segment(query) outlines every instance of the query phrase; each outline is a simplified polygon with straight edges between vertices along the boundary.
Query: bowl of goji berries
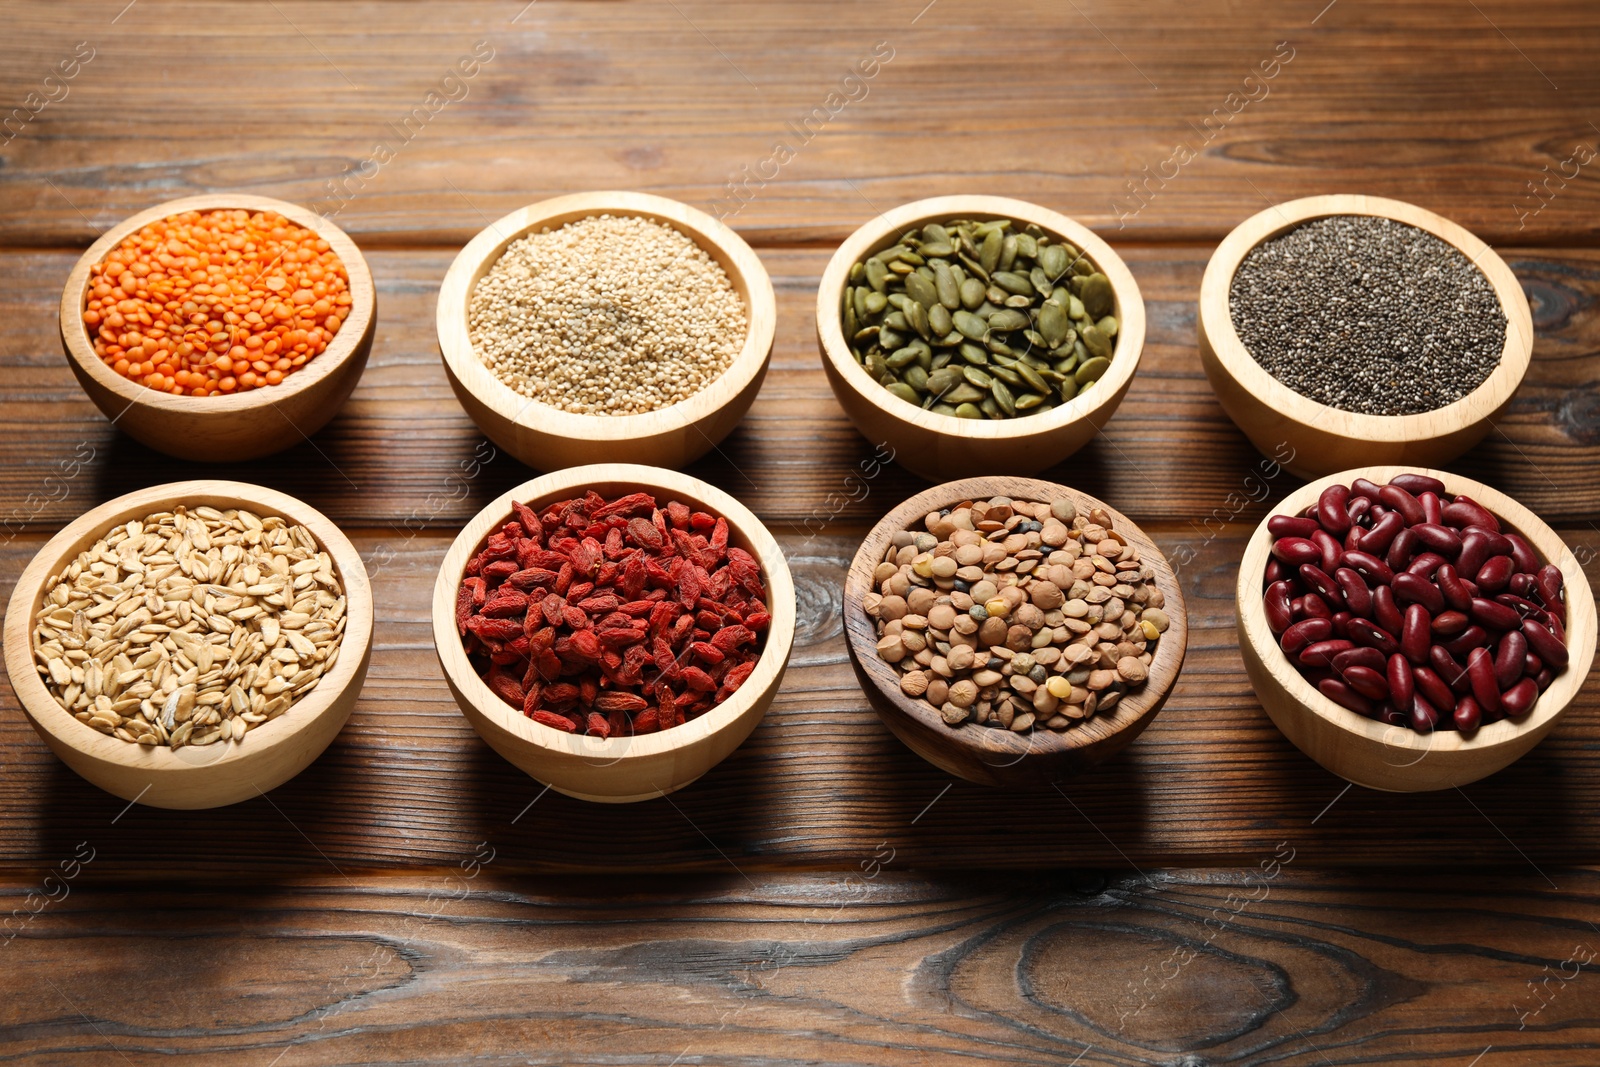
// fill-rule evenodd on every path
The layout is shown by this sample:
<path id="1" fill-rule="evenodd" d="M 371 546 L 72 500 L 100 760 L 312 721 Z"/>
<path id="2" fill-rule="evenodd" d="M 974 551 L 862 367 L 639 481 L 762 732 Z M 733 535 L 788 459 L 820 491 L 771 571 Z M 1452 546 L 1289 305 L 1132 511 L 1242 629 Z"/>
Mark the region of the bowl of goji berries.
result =
<path id="1" fill-rule="evenodd" d="M 59 311 L 59 335 L 70 366 L 88 396 L 115 426 L 145 445 L 178 458 L 215 462 L 253 459 L 296 446 L 332 419 L 361 377 L 372 343 L 376 318 L 375 290 L 368 267 L 354 242 L 336 224 L 302 207 L 267 197 L 217 193 L 169 201 L 136 214 L 111 227 L 78 260 L 64 288 Z"/>
<path id="2" fill-rule="evenodd" d="M 568 796 L 605 803 L 637 802 L 670 793 L 698 779 L 746 740 L 770 707 L 789 657 L 795 626 L 795 596 L 786 560 L 773 537 L 753 514 L 726 493 L 687 475 L 642 465 L 600 464 L 567 469 L 529 481 L 491 502 L 466 525 L 446 555 L 435 586 L 432 615 L 436 648 L 449 686 L 467 719 L 490 746 L 525 772 Z"/>

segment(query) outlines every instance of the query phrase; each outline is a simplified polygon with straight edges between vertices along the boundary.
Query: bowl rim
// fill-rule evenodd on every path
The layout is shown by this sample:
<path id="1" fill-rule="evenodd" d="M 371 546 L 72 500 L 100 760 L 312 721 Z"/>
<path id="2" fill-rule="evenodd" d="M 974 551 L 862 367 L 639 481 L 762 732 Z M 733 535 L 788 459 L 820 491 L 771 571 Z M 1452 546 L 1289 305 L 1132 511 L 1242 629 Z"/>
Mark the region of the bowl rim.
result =
<path id="1" fill-rule="evenodd" d="M 588 761 L 603 757 L 610 764 L 643 761 L 701 743 L 740 720 L 780 680 L 792 648 L 797 609 L 791 572 L 777 541 L 755 515 L 727 493 L 699 479 L 675 471 L 638 464 L 604 463 L 567 468 L 547 473 L 509 489 L 480 509 L 454 539 L 441 562 L 431 600 L 433 637 L 440 662 L 450 684 L 483 716 L 508 736 L 557 756 Z M 531 720 L 492 692 L 467 659 L 455 621 L 456 596 L 467 563 L 491 531 L 512 518 L 512 501 L 531 503 L 536 509 L 558 498 L 581 495 L 591 487 L 602 493 L 644 491 L 699 506 L 729 520 L 731 543 L 747 549 L 761 565 L 766 583 L 768 609 L 772 616 L 764 646 L 751 675 L 731 697 L 700 716 L 665 731 L 614 739 L 567 733 Z"/>
<path id="2" fill-rule="evenodd" d="M 1262 519 L 1248 542 L 1240 564 L 1236 593 L 1238 624 L 1243 638 L 1249 640 L 1270 676 L 1301 711 L 1308 712 L 1348 734 L 1392 750 L 1419 754 L 1481 751 L 1512 742 L 1526 733 L 1541 733 L 1554 725 L 1582 688 L 1595 656 L 1597 623 L 1595 601 L 1586 577 L 1572 550 L 1547 524 L 1512 498 L 1484 484 L 1451 472 L 1406 465 L 1380 465 L 1349 469 L 1312 481 L 1289 494 Z M 1366 478 L 1381 486 L 1400 473 L 1418 473 L 1441 480 L 1452 496 L 1464 493 L 1490 511 L 1507 527 L 1525 537 L 1545 562 L 1554 562 L 1562 570 L 1566 594 L 1569 665 L 1539 697 L 1532 714 L 1520 723 L 1507 718 L 1481 727 L 1468 739 L 1455 730 L 1438 730 L 1421 735 L 1407 727 L 1392 727 L 1340 706 L 1317 690 L 1283 654 L 1265 619 L 1261 583 L 1273 539 L 1266 526 L 1273 516 L 1292 515 L 1315 503 L 1323 490 L 1334 484 L 1350 485 L 1356 478 Z M 1560 554 L 1553 559 L 1546 545 L 1560 545 Z"/>
<path id="3" fill-rule="evenodd" d="M 341 374 L 375 329 L 376 293 L 369 267 L 355 242 L 332 220 L 299 205 L 264 196 L 217 192 L 169 200 L 128 216 L 104 232 L 77 260 L 64 286 L 59 307 L 59 332 L 69 360 L 98 384 L 132 406 L 136 404 L 187 417 L 199 415 L 222 418 L 272 406 L 315 389 Z M 82 317 L 91 270 L 127 237 L 150 223 L 186 212 L 230 209 L 273 212 L 322 236 L 340 258 L 348 277 L 352 311 L 326 349 L 278 384 L 222 396 L 174 396 L 131 381 L 108 367 L 96 354 Z"/>
<path id="4" fill-rule="evenodd" d="M 731 404 L 766 368 L 776 333 L 776 298 L 771 279 L 757 254 L 734 230 L 716 218 L 686 203 L 652 194 L 618 190 L 604 190 L 562 195 L 519 208 L 486 225 L 464 246 L 452 261 L 439 290 L 435 319 L 439 349 L 450 373 L 472 396 L 513 425 L 568 439 L 607 442 L 640 439 L 692 425 Z M 478 357 L 471 342 L 468 321 L 472 288 L 503 254 L 508 245 L 541 226 L 556 228 L 577 219 L 604 214 L 647 218 L 669 226 L 701 247 L 724 271 L 745 305 L 747 324 L 744 342 L 729 367 L 706 387 L 677 403 L 652 411 L 627 415 L 587 415 L 565 411 L 518 393 L 495 376 Z"/>
<path id="5" fill-rule="evenodd" d="M 1449 435 L 1506 406 L 1522 381 L 1531 362 L 1534 335 L 1530 305 L 1516 277 L 1496 251 L 1461 225 L 1419 206 L 1393 199 L 1357 194 L 1331 194 L 1301 198 L 1268 207 L 1239 223 L 1213 251 L 1203 274 L 1198 305 L 1202 333 L 1226 374 L 1258 403 L 1305 427 L 1319 426 L 1327 432 L 1351 439 L 1390 443 L 1425 441 Z M 1415 414 L 1384 416 L 1348 411 L 1312 400 L 1275 378 L 1255 360 L 1234 329 L 1229 302 L 1232 279 L 1246 255 L 1261 243 L 1311 220 L 1339 215 L 1375 216 L 1405 223 L 1432 234 L 1458 250 L 1482 272 L 1495 293 L 1506 320 L 1506 336 L 1500 359 L 1489 376 L 1470 393 L 1440 408 Z"/>
<path id="6" fill-rule="evenodd" d="M 302 500 L 262 486 L 226 480 L 198 479 L 159 485 L 125 494 L 92 508 L 55 534 L 31 559 L 11 592 L 4 623 L 6 671 L 27 718 L 62 744 L 93 760 L 157 774 L 209 775 L 231 773 L 241 763 L 289 741 L 332 709 L 364 667 L 373 632 L 374 599 L 361 554 L 332 521 Z M 44 685 L 35 667 L 32 643 L 33 618 L 42 602 L 45 582 L 70 560 L 117 525 L 179 504 L 225 508 L 245 506 L 259 514 L 277 515 L 308 528 L 333 561 L 345 590 L 347 623 L 336 663 L 309 693 L 276 718 L 250 730 L 244 742 L 227 742 L 224 754 L 203 764 L 190 763 L 166 746 L 145 746 L 102 734 L 72 717 Z"/>
<path id="7" fill-rule="evenodd" d="M 862 541 L 848 569 L 843 592 L 844 629 L 848 647 L 861 671 L 898 715 L 952 741 L 970 753 L 1014 756 L 1013 764 L 1027 757 L 1047 757 L 1100 745 L 1128 730 L 1141 729 L 1160 709 L 1179 676 L 1187 648 L 1188 630 L 1186 606 L 1181 584 L 1166 557 L 1152 539 L 1121 511 L 1086 493 L 1045 479 L 1011 476 L 981 476 L 942 483 L 906 499 L 883 516 Z M 1161 637 L 1144 688 L 1124 696 L 1112 713 L 1096 716 L 1060 732 L 1037 726 L 1026 736 L 969 722 L 952 729 L 928 703 L 908 697 L 899 688 L 899 671 L 876 655 L 876 625 L 861 607 L 862 596 L 871 589 L 870 576 L 896 532 L 917 529 L 927 513 L 968 500 L 989 499 L 997 494 L 1039 502 L 1063 495 L 1073 500 L 1082 516 L 1098 506 L 1110 514 L 1116 531 L 1138 546 L 1142 560 L 1151 564 L 1172 625 Z"/>
<path id="8" fill-rule="evenodd" d="M 885 416 L 923 430 L 948 436 L 989 441 L 1026 438 L 1049 433 L 1094 415 L 1108 404 L 1115 406 L 1137 370 L 1146 335 L 1146 314 L 1139 286 L 1124 261 L 1107 242 L 1078 221 L 1034 203 L 1012 198 L 973 194 L 956 194 L 922 199 L 903 204 L 873 217 L 854 231 L 834 252 L 819 283 L 815 312 L 819 343 L 836 378 Z M 998 420 L 970 420 L 929 412 L 890 394 L 856 361 L 843 336 L 840 304 L 852 265 L 891 244 L 908 229 L 933 221 L 944 222 L 954 217 L 1010 218 L 1039 226 L 1053 236 L 1071 241 L 1108 277 L 1112 287 L 1119 327 L 1110 371 L 1093 389 L 1042 415 Z"/>

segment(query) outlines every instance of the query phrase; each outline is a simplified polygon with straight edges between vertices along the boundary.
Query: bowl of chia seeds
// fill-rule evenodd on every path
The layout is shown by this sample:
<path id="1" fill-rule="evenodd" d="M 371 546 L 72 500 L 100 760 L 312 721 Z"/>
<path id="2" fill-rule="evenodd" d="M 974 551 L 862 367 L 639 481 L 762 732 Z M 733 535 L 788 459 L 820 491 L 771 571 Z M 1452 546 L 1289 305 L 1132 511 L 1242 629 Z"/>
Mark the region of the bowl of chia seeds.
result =
<path id="1" fill-rule="evenodd" d="M 764 379 L 775 335 L 776 305 L 771 280 L 754 251 L 728 226 L 687 204 L 650 194 L 611 191 L 559 196 L 510 213 L 479 232 L 458 254 L 441 285 L 437 310 L 438 342 L 448 377 L 462 407 L 493 442 L 532 468 L 548 471 L 595 462 L 642 462 L 676 469 L 714 448 L 743 418 Z"/>
<path id="2" fill-rule="evenodd" d="M 1332 195 L 1301 199 L 1267 209 L 1238 225 L 1213 253 L 1202 282 L 1197 324 L 1204 369 L 1225 411 L 1260 451 L 1280 459 L 1295 474 L 1311 478 L 1367 463 L 1442 466 L 1478 443 L 1508 406 L 1530 363 L 1533 333 L 1529 302 L 1508 266 L 1489 246 L 1455 223 L 1405 202 L 1357 195 Z"/>
<path id="3" fill-rule="evenodd" d="M 1035 474 L 1066 459 L 1092 439 L 1117 410 L 1136 372 L 1145 337 L 1145 310 L 1137 283 L 1117 253 L 1091 230 L 1056 212 L 1017 199 L 958 194 L 917 201 L 884 212 L 855 231 L 835 252 L 818 287 L 816 318 L 818 345 L 830 386 L 847 415 L 867 440 L 888 445 L 903 466 L 933 481 L 1002 473 Z"/>

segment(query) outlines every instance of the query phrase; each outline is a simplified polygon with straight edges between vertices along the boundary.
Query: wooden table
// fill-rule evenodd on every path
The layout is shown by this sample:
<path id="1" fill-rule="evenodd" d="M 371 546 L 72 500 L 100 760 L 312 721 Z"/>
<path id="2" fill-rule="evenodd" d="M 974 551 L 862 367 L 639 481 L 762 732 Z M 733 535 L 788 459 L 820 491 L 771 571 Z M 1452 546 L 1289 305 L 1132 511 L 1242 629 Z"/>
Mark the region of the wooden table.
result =
<path id="1" fill-rule="evenodd" d="M 309 771 L 266 797 L 223 810 L 183 814 L 123 805 L 60 766 L 0 693 L 0 890 L 19 911 L 0 953 L 0 1059 L 46 1063 L 334 1064 L 380 1062 L 779 1064 L 1592 1064 L 1600 1062 L 1600 685 L 1591 683 L 1559 731 L 1514 768 L 1463 790 L 1403 798 L 1346 787 L 1289 746 L 1254 701 L 1233 638 L 1232 576 L 1247 534 L 1292 478 L 1251 499 L 1256 456 L 1219 409 L 1198 366 L 1193 311 L 1202 269 L 1220 236 L 1265 204 L 1319 192 L 1367 192 L 1414 201 L 1461 222 L 1499 249 L 1528 289 L 1539 331 L 1532 372 L 1497 433 L 1455 466 L 1529 504 L 1590 560 L 1600 548 L 1600 187 L 1592 161 L 1600 136 L 1600 21 L 1585 0 L 1118 4 L 1045 0 L 720 5 L 699 1 L 318 4 L 113 1 L 7 5 L 0 107 L 20 107 L 0 134 L 1 593 L 50 533 L 99 500 L 203 470 L 292 491 L 340 522 L 364 553 L 380 597 L 375 655 L 364 695 L 341 738 Z M 445 546 L 467 515 L 530 473 L 486 444 L 449 393 L 434 342 L 434 293 L 452 254 L 489 219 L 548 195 L 629 187 L 732 210 L 728 180 L 749 178 L 731 222 L 758 250 L 778 286 L 780 325 L 770 376 L 747 420 L 697 474 L 740 496 L 784 541 L 799 587 L 802 622 L 784 688 L 764 726 L 725 764 L 677 796 L 621 809 L 545 793 L 477 740 L 448 697 L 430 644 L 426 596 Z M 888 205 L 952 191 L 984 191 L 1038 201 L 1093 225 L 1128 259 L 1148 302 L 1151 332 L 1138 379 L 1108 430 L 1055 476 L 1131 514 L 1183 567 L 1192 631 L 1186 670 L 1162 716 L 1122 760 L 1058 789 L 1010 796 L 951 781 L 898 744 L 870 714 L 846 664 L 837 602 L 846 561 L 871 521 L 922 484 L 895 467 L 853 494 L 843 479 L 869 452 L 827 391 L 809 308 L 826 257 L 847 232 Z M 168 459 L 118 436 L 73 383 L 55 337 L 55 302 L 73 259 L 106 225 L 154 202 L 216 188 L 263 193 L 333 212 L 368 254 L 380 291 L 378 336 L 364 380 L 341 415 L 314 439 L 270 461 L 219 469 Z M 448 73 L 476 45 L 482 62 L 471 79 Z M 73 78 L 45 78 L 77 54 Z"/>

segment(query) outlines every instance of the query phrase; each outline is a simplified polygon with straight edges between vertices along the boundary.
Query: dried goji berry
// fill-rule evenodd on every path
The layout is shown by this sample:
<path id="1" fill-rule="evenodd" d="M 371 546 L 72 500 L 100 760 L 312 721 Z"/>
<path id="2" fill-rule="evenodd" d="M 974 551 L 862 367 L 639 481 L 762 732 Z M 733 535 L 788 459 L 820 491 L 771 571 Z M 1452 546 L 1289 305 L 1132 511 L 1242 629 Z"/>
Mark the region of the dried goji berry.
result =
<path id="1" fill-rule="evenodd" d="M 597 710 L 606 711 L 620 710 L 630 712 L 641 711 L 648 707 L 648 702 L 642 697 L 637 694 L 613 691 L 599 694 L 594 700 L 593 705 Z"/>
<path id="2" fill-rule="evenodd" d="M 681 503 L 675 501 L 668 504 L 666 511 L 667 519 L 674 528 L 684 529 L 689 525 L 691 514 L 690 509 Z"/>
<path id="3" fill-rule="evenodd" d="M 723 650 L 708 642 L 693 642 L 690 647 L 692 653 L 706 663 L 714 665 L 720 663 L 726 658 Z"/>
<path id="4" fill-rule="evenodd" d="M 629 534 L 635 543 L 642 547 L 653 550 L 660 548 L 664 542 L 660 532 L 652 521 L 646 518 L 635 518 L 630 520 L 628 527 Z"/>
<path id="5" fill-rule="evenodd" d="M 578 700 L 580 693 L 579 688 L 571 683 L 562 682 L 548 685 L 544 688 L 543 699 L 546 704 L 559 706 L 574 703 Z"/>
<path id="6" fill-rule="evenodd" d="M 542 538 L 543 534 L 542 525 L 535 512 L 527 505 L 513 501 L 513 513 L 528 537 L 536 541 Z"/>
<path id="7" fill-rule="evenodd" d="M 682 668 L 682 677 L 684 681 L 690 688 L 700 691 L 714 691 L 717 687 L 717 683 L 701 667 L 690 665 Z"/>
<path id="8" fill-rule="evenodd" d="M 603 738 L 609 737 L 611 732 L 609 723 L 606 717 L 596 712 L 591 712 L 588 716 L 588 733 Z"/>
<path id="9" fill-rule="evenodd" d="M 499 560 L 485 564 L 482 571 L 484 578 L 492 582 L 501 581 L 508 577 L 519 569 L 517 563 L 511 560 Z"/>
<path id="10" fill-rule="evenodd" d="M 528 598 L 525 593 L 515 590 L 497 592 L 496 596 L 483 605 L 480 612 L 483 616 L 505 618 L 524 615 L 528 606 Z"/>
<path id="11" fill-rule="evenodd" d="M 544 709 L 538 709 L 533 711 L 530 717 L 534 722 L 568 733 L 575 733 L 577 728 L 576 723 L 566 717 Z"/>
<path id="12" fill-rule="evenodd" d="M 616 500 L 604 504 L 590 511 L 590 519 L 599 519 L 615 514 L 624 514 L 635 511 L 644 511 L 655 508 L 654 498 L 650 494 L 638 492 L 621 496 Z"/>
<path id="13" fill-rule="evenodd" d="M 632 722 L 634 732 L 639 734 L 654 732 L 659 729 L 659 713 L 657 709 L 650 708 L 634 716 Z"/>
<path id="14" fill-rule="evenodd" d="M 497 667 L 491 669 L 485 678 L 485 682 L 494 693 L 507 703 L 520 710 L 524 704 L 525 695 L 519 679 L 504 673 Z"/>
<path id="15" fill-rule="evenodd" d="M 745 662 L 730 669 L 723 679 L 717 697 L 718 701 L 724 700 L 738 689 L 752 674 L 756 664 L 752 662 Z"/>
<path id="16" fill-rule="evenodd" d="M 472 588 L 464 582 L 458 589 L 455 616 L 459 636 L 465 637 L 468 632 L 467 623 L 472 614 Z"/>

